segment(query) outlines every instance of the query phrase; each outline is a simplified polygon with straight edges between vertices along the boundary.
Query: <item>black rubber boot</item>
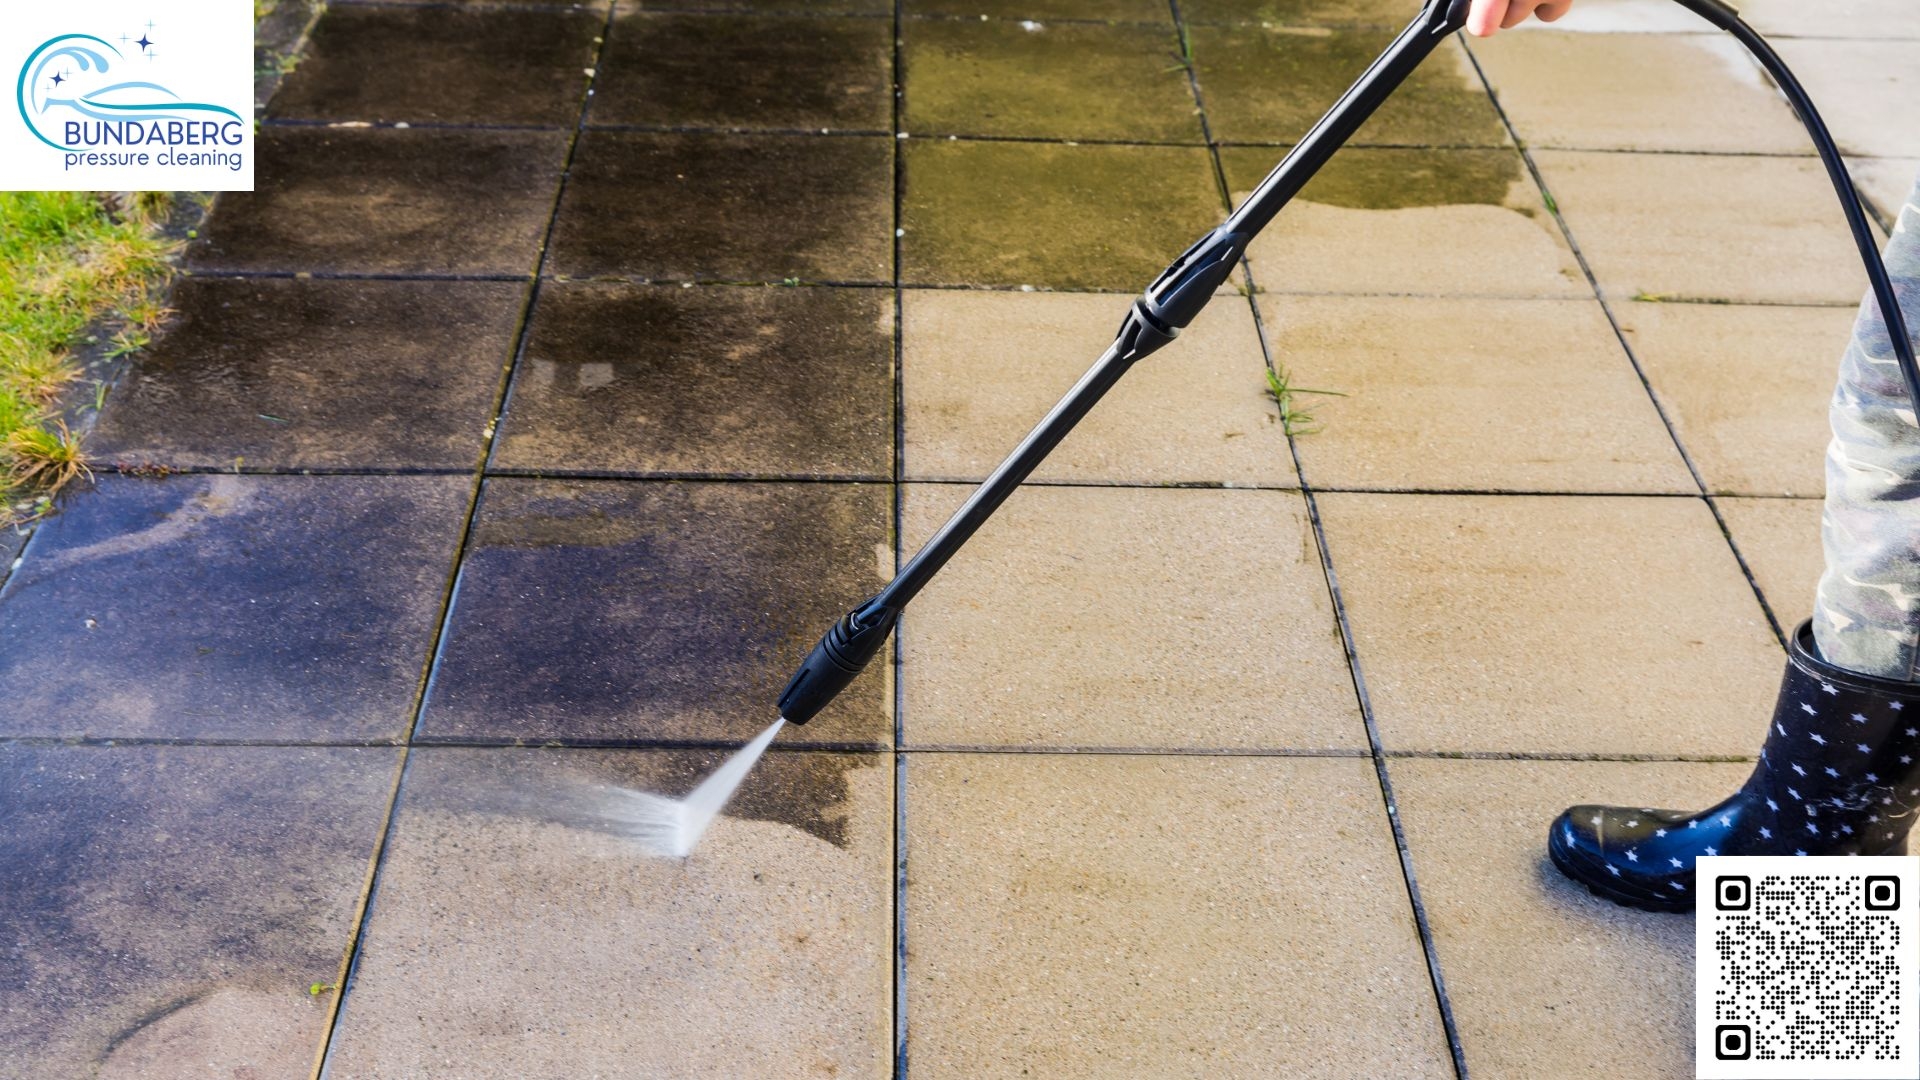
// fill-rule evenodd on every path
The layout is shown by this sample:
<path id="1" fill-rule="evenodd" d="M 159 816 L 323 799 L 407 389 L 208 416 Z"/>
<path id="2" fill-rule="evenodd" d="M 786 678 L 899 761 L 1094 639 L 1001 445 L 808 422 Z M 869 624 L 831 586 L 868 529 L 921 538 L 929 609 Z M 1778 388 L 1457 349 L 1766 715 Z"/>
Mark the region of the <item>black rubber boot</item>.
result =
<path id="1" fill-rule="evenodd" d="M 1902 853 L 1920 799 L 1920 684 L 1880 679 L 1843 670 L 1817 658 L 1809 621 L 1794 632 L 1773 722 L 1754 772 L 1738 792 L 1709 809 L 1693 812 L 1586 805 L 1569 808 L 1552 823 L 1547 849 L 1560 871 L 1603 898 L 1646 910 L 1679 912 L 1693 909 L 1694 859 L 1703 855 L 1870 855 Z"/>

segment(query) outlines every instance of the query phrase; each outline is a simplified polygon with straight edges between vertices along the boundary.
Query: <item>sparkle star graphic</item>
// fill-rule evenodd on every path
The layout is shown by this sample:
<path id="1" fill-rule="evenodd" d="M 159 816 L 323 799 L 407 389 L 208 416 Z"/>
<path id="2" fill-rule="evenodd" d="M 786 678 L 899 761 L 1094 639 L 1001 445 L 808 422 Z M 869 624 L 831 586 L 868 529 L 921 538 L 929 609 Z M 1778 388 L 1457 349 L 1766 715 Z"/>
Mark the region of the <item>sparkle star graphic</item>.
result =
<path id="1" fill-rule="evenodd" d="M 149 49 L 154 42 L 153 42 L 143 34 L 142 38 L 135 43 L 143 50 Z"/>
<path id="2" fill-rule="evenodd" d="M 51 80 L 56 87 L 65 80 L 61 74 L 57 73 L 52 76 Z"/>

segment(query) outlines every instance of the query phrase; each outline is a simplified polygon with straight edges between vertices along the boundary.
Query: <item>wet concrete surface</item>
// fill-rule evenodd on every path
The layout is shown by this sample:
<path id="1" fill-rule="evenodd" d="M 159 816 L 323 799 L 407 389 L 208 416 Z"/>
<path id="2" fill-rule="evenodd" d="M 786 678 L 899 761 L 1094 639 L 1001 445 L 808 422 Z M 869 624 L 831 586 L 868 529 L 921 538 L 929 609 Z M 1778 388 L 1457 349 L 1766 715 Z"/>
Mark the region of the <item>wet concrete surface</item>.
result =
<path id="1" fill-rule="evenodd" d="M 328 1076 L 559 1079 L 589 1076 L 877 1077 L 886 1075 L 891 1054 L 893 768 L 886 756 L 772 751 L 755 768 L 735 805 L 684 860 L 645 857 L 604 816 L 619 790 L 678 793 L 718 762 L 714 753 L 424 748 L 411 758 L 362 953 L 328 1061 Z"/>
<path id="2" fill-rule="evenodd" d="M 1419 5 L 1402 0 L 1182 0 L 1181 11 L 1188 22 L 1260 23 L 1291 27 L 1366 26 L 1388 27 L 1397 31 L 1408 25 L 1419 10 Z"/>
<path id="3" fill-rule="evenodd" d="M 746 742 L 776 718 L 775 702 L 791 674 L 826 627 L 892 576 L 891 491 L 887 485 L 520 480 L 490 479 L 481 500 L 451 620 L 419 733 L 427 740 L 652 744 L 664 742 Z M 783 732 L 779 744 L 875 745 L 891 739 L 890 664 L 879 660 L 815 721 Z"/>
<path id="4" fill-rule="evenodd" d="M 1396 30 L 1365 29 L 1217 27 L 1202 25 L 1190 31 L 1198 79 L 1214 137 L 1224 142 L 1297 142 L 1392 42 Z M 1453 146 L 1498 146 L 1508 142 L 1507 133 L 1465 51 L 1455 42 L 1444 42 L 1355 134 L 1352 145 Z"/>
<path id="5" fill-rule="evenodd" d="M 531 131 L 265 127 L 258 135 L 259 172 L 254 191 L 222 193 L 185 257 L 187 267 L 209 270 L 447 274 L 529 274 L 535 266 L 566 151 L 566 131 Z"/>
<path id="6" fill-rule="evenodd" d="M 309 994 L 312 983 L 330 987 L 339 979 L 399 757 L 395 748 L 184 747 L 44 747 L 0 745 L 0 866 L 0 929 L 9 945 L 0 958 L 0 1077 L 15 1080 L 208 1076 L 269 1077 L 307 1075 L 325 1038 L 334 991 Z"/>
<path id="7" fill-rule="evenodd" d="M 342 121 L 528 124 L 571 127 L 578 114 L 605 18 L 584 9 L 468 8 L 348 5 L 325 13 L 314 27 L 299 65 L 276 94 L 267 113 L 274 118 Z"/>
<path id="8" fill-rule="evenodd" d="M 471 483 L 466 477 L 333 477 L 182 475 L 159 480 L 103 475 L 96 489 L 67 497 L 61 513 L 44 522 L 0 598 L 0 695 L 11 704 L 0 721 L 0 735 L 260 739 L 304 741 L 388 740 L 405 737 L 435 629 Z"/>
<path id="9" fill-rule="evenodd" d="M 625 10 L 614 22 L 601 67 L 589 121 L 594 124 L 806 130 L 835 129 L 889 130 L 893 118 L 889 89 L 893 47 L 887 20 L 715 14 L 671 14 Z"/>
<path id="10" fill-rule="evenodd" d="M 179 313 L 113 392 L 88 447 L 96 459 L 131 467 L 266 468 L 466 469 L 478 460 L 519 324 L 526 283 L 188 278 L 175 287 L 170 304 Z"/>
<path id="11" fill-rule="evenodd" d="M 1065 19 L 1170 23 L 1169 8 L 1158 0 L 900 0 L 903 12 L 910 15 L 1023 20 Z"/>
<path id="12" fill-rule="evenodd" d="M 1180 252 L 1225 217 L 1208 152 L 1203 148 L 909 140 L 905 146 L 902 209 L 902 282 L 919 285 L 1030 285 L 1037 288 L 1135 290 L 1145 287 Z"/>
<path id="13" fill-rule="evenodd" d="M 886 290 L 707 286 L 700 287 L 567 283 L 544 288 L 492 463 L 497 470 L 615 474 L 717 474 L 887 480 L 892 474 L 892 382 L 893 297 Z"/>
<path id="14" fill-rule="evenodd" d="M 892 149 L 887 138 L 648 133 L 589 130 L 582 138 L 555 229 L 552 271 L 562 276 L 774 282 L 796 277 L 807 281 L 886 281 L 891 275 Z"/>
<path id="15" fill-rule="evenodd" d="M 909 20 L 903 27 L 904 100 L 903 129 L 913 133 L 1193 143 L 1205 141 L 1174 28 L 1021 21 Z"/>

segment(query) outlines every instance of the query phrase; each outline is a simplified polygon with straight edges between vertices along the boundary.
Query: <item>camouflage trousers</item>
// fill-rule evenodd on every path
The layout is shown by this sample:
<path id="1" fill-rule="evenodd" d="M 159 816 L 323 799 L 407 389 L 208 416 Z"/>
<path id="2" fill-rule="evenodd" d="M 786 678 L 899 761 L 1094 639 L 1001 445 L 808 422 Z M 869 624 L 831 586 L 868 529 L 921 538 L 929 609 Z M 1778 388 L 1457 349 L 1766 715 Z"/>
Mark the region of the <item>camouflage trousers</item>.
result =
<path id="1" fill-rule="evenodd" d="M 1920 681 L 1920 499 L 1920 428 L 1878 306 L 1870 294 L 1861 309 L 1829 409 L 1833 437 L 1826 456 L 1826 497 L 1822 526 L 1826 568 L 1818 588 L 1813 624 L 1818 652 L 1828 661 L 1849 670 L 1906 681 Z M 1920 185 L 1901 211 L 1885 257 L 1910 331 L 1920 341 Z"/>

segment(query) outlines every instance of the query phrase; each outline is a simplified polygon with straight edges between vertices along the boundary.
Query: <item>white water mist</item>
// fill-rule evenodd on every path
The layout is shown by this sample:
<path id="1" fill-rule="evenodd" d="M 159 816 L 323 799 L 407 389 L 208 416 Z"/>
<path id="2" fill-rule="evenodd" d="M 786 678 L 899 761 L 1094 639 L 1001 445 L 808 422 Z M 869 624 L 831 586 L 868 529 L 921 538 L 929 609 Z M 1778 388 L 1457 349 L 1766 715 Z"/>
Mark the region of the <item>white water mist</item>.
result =
<path id="1" fill-rule="evenodd" d="M 607 816 L 613 831 L 633 841 L 652 854 L 669 857 L 687 857 L 787 721 L 783 717 L 732 756 L 683 799 L 678 800 L 654 794 L 618 788 L 605 788 Z"/>

